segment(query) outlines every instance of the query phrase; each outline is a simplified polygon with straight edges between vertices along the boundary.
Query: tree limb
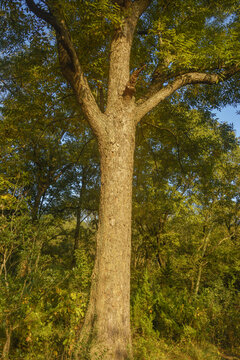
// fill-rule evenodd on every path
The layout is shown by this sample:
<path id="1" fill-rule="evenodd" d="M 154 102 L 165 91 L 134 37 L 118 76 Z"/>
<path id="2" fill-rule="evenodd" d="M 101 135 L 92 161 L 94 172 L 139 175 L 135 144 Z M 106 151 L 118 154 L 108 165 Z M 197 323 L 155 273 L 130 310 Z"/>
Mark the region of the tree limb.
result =
<path id="1" fill-rule="evenodd" d="M 87 80 L 84 75 L 76 52 L 74 47 L 68 30 L 64 20 L 61 18 L 60 22 L 50 9 L 49 13 L 37 5 L 34 0 L 26 0 L 26 3 L 30 10 L 39 18 L 43 20 L 54 28 L 56 35 L 58 48 L 59 60 L 63 76 L 69 83 L 73 89 L 78 102 L 82 107 L 92 129 L 97 137 L 102 133 L 104 126 L 105 118 L 98 106 L 88 84 Z"/>
<path id="2" fill-rule="evenodd" d="M 171 95 L 177 90 L 187 85 L 194 84 L 207 84 L 212 85 L 228 79 L 238 72 L 240 71 L 240 66 L 234 66 L 230 68 L 225 70 L 221 74 L 216 73 L 198 72 L 192 72 L 186 73 L 176 77 L 172 82 L 163 87 L 161 83 L 158 83 L 150 87 L 150 94 L 147 94 L 145 98 L 147 98 L 146 100 L 140 99 L 136 111 L 136 122 L 139 122 L 143 116 L 144 116 L 162 101 Z"/>
<path id="3" fill-rule="evenodd" d="M 152 0 L 133 0 L 135 1 L 129 0 L 113 0 L 112 2 L 117 4 L 121 7 L 126 9 L 131 7 L 133 8 L 137 6 L 141 11 L 141 13 L 148 7 Z"/>
<path id="4" fill-rule="evenodd" d="M 236 360 L 240 359 L 240 357 L 236 355 L 231 356 L 223 354 L 224 353 L 220 353 L 220 355 L 222 359 L 231 360 Z"/>
<path id="5" fill-rule="evenodd" d="M 152 1 L 153 0 L 135 0 L 133 4 L 133 8 L 137 7 L 139 12 L 139 16 L 141 16 L 144 11 L 145 11 Z"/>

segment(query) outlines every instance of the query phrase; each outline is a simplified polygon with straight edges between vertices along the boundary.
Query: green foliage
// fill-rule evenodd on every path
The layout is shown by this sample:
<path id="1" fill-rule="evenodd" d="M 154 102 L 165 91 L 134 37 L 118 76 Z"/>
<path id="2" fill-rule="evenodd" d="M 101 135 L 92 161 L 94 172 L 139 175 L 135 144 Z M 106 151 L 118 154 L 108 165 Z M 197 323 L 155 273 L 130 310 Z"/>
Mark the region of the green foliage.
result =
<path id="1" fill-rule="evenodd" d="M 149 276 L 147 271 L 145 271 L 141 282 L 139 282 L 136 290 L 136 294 L 134 298 L 134 302 L 132 306 L 132 312 L 134 328 L 134 333 L 139 334 L 146 336 L 154 335 L 152 323 L 154 319 L 153 316 L 153 306 L 155 301 L 153 296 L 153 292 L 151 288 L 151 285 L 149 281 Z"/>
<path id="2" fill-rule="evenodd" d="M 135 340 L 136 359 L 220 359 L 218 351 L 205 342 L 209 342 L 220 348 L 230 349 L 234 353 L 238 353 L 239 326 L 235 320 L 239 318 L 239 281 L 239 204 L 238 194 L 239 170 L 239 147 L 230 128 L 226 124 L 220 125 L 215 122 L 206 114 L 189 110 L 186 105 L 164 104 L 168 108 L 167 117 L 159 111 L 159 116 L 153 115 L 152 122 L 148 121 L 139 129 L 136 159 L 134 198 L 133 256 L 132 279 L 132 321 Z"/>
<path id="3" fill-rule="evenodd" d="M 91 266 L 84 251 L 80 252 L 77 257 L 77 265 L 73 270 L 61 269 L 59 265 L 63 266 L 63 259 L 59 259 L 55 254 L 46 254 L 43 249 L 49 239 L 44 230 L 45 238 L 44 240 L 42 231 L 38 233 L 39 237 L 36 241 L 41 241 L 42 251 L 41 255 L 36 250 L 28 239 L 28 246 L 23 248 L 22 241 L 19 245 L 22 249 L 21 256 L 15 264 L 18 272 L 14 273 L 7 269 L 7 280 L 1 279 L 1 287 L 7 289 L 1 295 L 2 331 L 6 330 L 7 326 L 11 329 L 12 357 L 23 357 L 30 360 L 34 357 L 40 359 L 51 358 L 57 358 L 60 353 L 70 356 L 74 351 L 79 332 L 84 316 L 86 308 L 88 295 Z M 28 259 L 31 252 L 36 259 Z M 9 262 L 14 260 L 9 256 Z"/>
<path id="4" fill-rule="evenodd" d="M 81 324 L 83 320 L 86 308 L 90 283 L 90 278 L 92 263 L 84 248 L 76 250 L 76 267 L 71 268 L 71 253 L 73 245 L 67 244 L 65 239 L 61 234 L 62 221 L 57 221 L 51 216 L 42 217 L 37 223 L 32 223 L 29 213 L 26 200 L 19 195 L 19 189 L 1 176 L 1 185 L 0 250 L 1 254 L 0 283 L 0 304 L 1 324 L 0 335 L 1 347 L 5 349 L 6 357 L 9 350 L 5 345 L 8 337 L 11 341 L 11 358 L 40 359 L 57 359 L 61 351 L 69 357 L 73 353 Z M 65 247 L 65 253 L 61 252 Z"/>

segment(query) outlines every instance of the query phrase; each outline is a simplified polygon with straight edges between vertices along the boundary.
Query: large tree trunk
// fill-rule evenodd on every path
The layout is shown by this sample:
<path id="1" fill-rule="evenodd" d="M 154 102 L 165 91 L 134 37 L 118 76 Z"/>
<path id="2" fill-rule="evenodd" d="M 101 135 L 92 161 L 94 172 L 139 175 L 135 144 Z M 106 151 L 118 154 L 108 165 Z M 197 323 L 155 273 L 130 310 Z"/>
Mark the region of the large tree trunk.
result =
<path id="1" fill-rule="evenodd" d="M 91 359 L 100 359 L 122 360 L 130 357 L 131 349 L 130 314 L 130 268 L 131 246 L 131 224 L 133 163 L 135 139 L 135 125 L 131 118 L 127 121 L 119 121 L 109 128 L 109 137 L 99 144 L 101 160 L 101 193 L 100 202 L 99 225 L 97 236 L 97 252 L 88 311 L 82 333 L 81 340 L 89 345 Z"/>

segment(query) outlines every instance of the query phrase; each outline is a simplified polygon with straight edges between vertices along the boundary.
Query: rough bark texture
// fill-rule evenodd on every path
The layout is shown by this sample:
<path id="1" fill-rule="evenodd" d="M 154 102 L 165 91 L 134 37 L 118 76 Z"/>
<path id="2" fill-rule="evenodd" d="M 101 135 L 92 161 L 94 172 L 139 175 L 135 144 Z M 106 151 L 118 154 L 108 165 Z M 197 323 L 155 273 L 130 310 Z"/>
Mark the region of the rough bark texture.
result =
<path id="1" fill-rule="evenodd" d="M 97 238 L 97 253 L 88 312 L 86 318 L 81 339 L 83 343 L 91 342 L 90 351 L 92 359 L 98 358 L 122 360 L 130 357 L 131 349 L 130 314 L 130 267 L 131 245 L 131 221 L 132 199 L 132 185 L 135 127 L 132 117 L 130 116 L 120 119 L 112 117 L 108 136 L 99 145 L 101 160 L 101 189 L 99 223 Z"/>

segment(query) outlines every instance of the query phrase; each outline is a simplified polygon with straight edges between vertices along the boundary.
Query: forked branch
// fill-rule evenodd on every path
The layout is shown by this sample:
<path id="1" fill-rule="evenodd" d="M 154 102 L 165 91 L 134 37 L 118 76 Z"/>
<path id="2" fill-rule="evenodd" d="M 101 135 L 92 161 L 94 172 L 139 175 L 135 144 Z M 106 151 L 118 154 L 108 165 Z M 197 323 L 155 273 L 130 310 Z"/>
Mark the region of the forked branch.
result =
<path id="1" fill-rule="evenodd" d="M 186 73 L 177 77 L 170 83 L 163 87 L 162 84 L 156 84 L 150 91 L 146 96 L 145 100 L 139 100 L 138 104 L 136 111 L 136 122 L 139 122 L 143 116 L 147 114 L 150 111 L 162 101 L 171 95 L 177 90 L 187 85 L 194 84 L 207 84 L 212 85 L 228 79 L 240 71 L 240 66 L 233 66 L 232 68 L 226 69 L 220 74 L 216 73 L 212 73 L 192 72 Z"/>

